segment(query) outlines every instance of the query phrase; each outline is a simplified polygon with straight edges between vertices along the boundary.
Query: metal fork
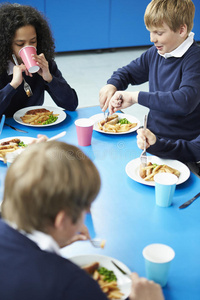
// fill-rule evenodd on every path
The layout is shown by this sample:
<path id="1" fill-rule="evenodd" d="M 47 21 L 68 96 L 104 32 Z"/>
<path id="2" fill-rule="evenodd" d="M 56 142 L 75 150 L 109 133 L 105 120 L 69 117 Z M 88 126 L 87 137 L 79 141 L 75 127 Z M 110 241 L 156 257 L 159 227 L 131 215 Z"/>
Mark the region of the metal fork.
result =
<path id="1" fill-rule="evenodd" d="M 142 167 L 146 167 L 147 166 L 147 162 L 146 149 L 146 140 L 145 138 L 144 144 L 144 148 L 140 156 L 140 159 Z M 144 118 L 144 130 L 146 130 L 147 122 L 147 115 L 145 115 Z"/>
<path id="2" fill-rule="evenodd" d="M 24 85 L 24 89 L 28 97 L 32 96 L 33 94 L 30 86 L 25 80 L 23 76 Z M 16 57 L 15 54 L 12 54 L 13 59 L 16 65 L 19 65 Z"/>
<path id="3" fill-rule="evenodd" d="M 23 77 L 24 83 L 24 89 L 28 97 L 32 96 L 33 95 L 30 85 L 26 82 L 24 78 Z"/>
<path id="4" fill-rule="evenodd" d="M 100 238 L 92 238 L 94 239 L 90 239 L 90 241 L 92 245 L 93 246 L 97 248 L 104 248 L 106 241 Z"/>
<path id="5" fill-rule="evenodd" d="M 105 121 L 107 121 L 109 116 L 109 112 L 105 112 L 104 110 L 104 117 Z"/>
<path id="6" fill-rule="evenodd" d="M 97 237 L 96 234 L 93 221 L 92 216 L 90 212 L 89 211 L 86 215 L 86 220 L 85 218 L 86 226 L 88 227 L 91 238 L 89 240 L 92 245 L 93 246 L 97 248 L 104 248 L 105 242 L 106 241 L 102 239 Z"/>

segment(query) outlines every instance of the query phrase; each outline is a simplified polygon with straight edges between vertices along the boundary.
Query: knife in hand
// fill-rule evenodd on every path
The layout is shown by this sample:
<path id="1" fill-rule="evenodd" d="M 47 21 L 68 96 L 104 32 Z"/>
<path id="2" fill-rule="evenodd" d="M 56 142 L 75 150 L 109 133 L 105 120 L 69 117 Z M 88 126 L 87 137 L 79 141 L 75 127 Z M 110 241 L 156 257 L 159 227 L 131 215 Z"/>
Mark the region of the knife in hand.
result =
<path id="1" fill-rule="evenodd" d="M 199 193 L 196 195 L 191 199 L 186 202 L 180 206 L 179 205 L 179 209 L 181 209 L 185 208 L 191 204 L 193 202 L 199 197 L 200 197 L 200 193 Z"/>

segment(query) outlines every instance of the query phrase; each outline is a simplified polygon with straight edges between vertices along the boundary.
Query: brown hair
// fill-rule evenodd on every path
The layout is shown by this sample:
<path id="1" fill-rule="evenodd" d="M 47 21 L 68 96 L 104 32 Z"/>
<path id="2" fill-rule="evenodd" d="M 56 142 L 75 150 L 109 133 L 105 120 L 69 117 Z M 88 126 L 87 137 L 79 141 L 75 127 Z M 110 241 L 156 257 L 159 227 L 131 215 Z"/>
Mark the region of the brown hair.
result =
<path id="1" fill-rule="evenodd" d="M 165 22 L 169 27 L 172 31 L 176 32 L 180 27 L 182 25 L 186 24 L 187 26 L 187 33 L 189 34 L 191 31 L 193 27 L 193 23 L 195 10 L 195 6 L 191 0 L 152 0 L 148 5 L 145 12 L 144 19 L 145 24 L 148 29 L 152 27 L 162 27 L 163 22 Z"/>
<path id="2" fill-rule="evenodd" d="M 74 146 L 61 142 L 45 142 L 38 144 L 32 145 L 22 152 L 9 167 L 5 181 L 5 185 L 4 196 L 2 206 L 2 214 L 3 218 L 17 225 L 17 228 L 29 232 L 35 229 L 45 232 L 47 227 L 53 225 L 56 216 L 59 211 L 65 210 L 75 224 L 84 209 L 88 209 L 98 193 L 100 188 L 100 177 L 98 171 L 92 162 L 81 150 Z"/>

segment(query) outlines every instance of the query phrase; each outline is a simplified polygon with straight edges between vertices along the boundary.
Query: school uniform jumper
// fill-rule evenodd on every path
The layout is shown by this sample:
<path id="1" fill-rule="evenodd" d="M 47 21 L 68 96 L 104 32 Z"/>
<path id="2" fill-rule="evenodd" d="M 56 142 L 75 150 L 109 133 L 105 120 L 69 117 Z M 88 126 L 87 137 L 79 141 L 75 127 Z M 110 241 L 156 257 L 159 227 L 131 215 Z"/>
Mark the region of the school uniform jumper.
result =
<path id="1" fill-rule="evenodd" d="M 35 243 L 27 237 L 11 227 L 2 220 L 0 220 L 0 300 L 20 300 L 24 299 L 31 300 L 92 300 L 106 300 L 107 297 L 101 290 L 97 282 L 92 279 L 86 272 L 68 260 L 56 254 L 41 250 L 36 243 Z"/>
<path id="2" fill-rule="evenodd" d="M 30 98 L 27 96 L 24 90 L 24 82 L 15 90 L 10 84 L 12 79 L 12 75 L 8 75 L 6 72 L 0 76 L 0 115 L 4 114 L 8 117 L 12 117 L 15 112 L 20 109 L 31 106 L 39 106 L 43 105 L 44 101 L 44 94 L 45 90 L 49 93 L 55 103 L 59 106 L 65 109 L 70 111 L 74 111 L 78 105 L 78 100 L 76 92 L 70 86 L 62 76 L 60 71 L 57 66 L 55 61 L 49 61 L 49 68 L 50 72 L 53 77 L 52 81 L 49 83 L 45 81 L 38 73 L 34 73 L 33 77 L 27 76 L 23 73 L 25 79 L 31 87 L 33 94 Z"/>
<path id="3" fill-rule="evenodd" d="M 173 57 L 165 58 L 158 54 L 156 47 L 152 46 L 137 59 L 133 61 L 128 65 L 118 69 L 106 83 L 112 84 L 119 90 L 125 90 L 129 84 L 136 85 L 149 81 L 149 92 L 139 92 L 138 103 L 150 109 L 148 116 L 148 120 L 147 125 L 150 130 L 159 137 L 169 138 L 173 140 L 180 139 L 191 140 L 197 137 L 200 133 L 200 49 L 195 40 L 182 57 Z"/>

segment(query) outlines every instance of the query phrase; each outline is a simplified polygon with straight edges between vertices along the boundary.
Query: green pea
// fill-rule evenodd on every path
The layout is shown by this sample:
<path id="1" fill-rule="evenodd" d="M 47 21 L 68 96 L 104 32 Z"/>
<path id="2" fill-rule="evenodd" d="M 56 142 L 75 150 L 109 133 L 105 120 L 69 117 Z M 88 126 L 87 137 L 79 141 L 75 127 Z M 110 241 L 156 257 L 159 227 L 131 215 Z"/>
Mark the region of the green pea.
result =
<path id="1" fill-rule="evenodd" d="M 118 123 L 123 124 L 131 124 L 131 122 L 129 122 L 126 118 L 124 118 L 118 121 L 120 122 Z"/>
<path id="2" fill-rule="evenodd" d="M 113 281 L 117 281 L 117 278 L 113 271 L 107 269 L 103 267 L 102 267 L 98 269 L 98 271 L 102 276 L 103 274 L 104 278 L 103 280 L 109 282 Z"/>
<path id="3" fill-rule="evenodd" d="M 50 115 L 49 118 L 50 119 L 47 119 L 44 123 L 43 121 L 42 125 L 45 125 L 53 123 L 59 118 L 52 115 Z"/>

